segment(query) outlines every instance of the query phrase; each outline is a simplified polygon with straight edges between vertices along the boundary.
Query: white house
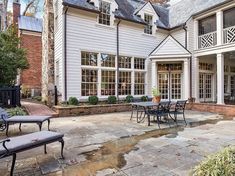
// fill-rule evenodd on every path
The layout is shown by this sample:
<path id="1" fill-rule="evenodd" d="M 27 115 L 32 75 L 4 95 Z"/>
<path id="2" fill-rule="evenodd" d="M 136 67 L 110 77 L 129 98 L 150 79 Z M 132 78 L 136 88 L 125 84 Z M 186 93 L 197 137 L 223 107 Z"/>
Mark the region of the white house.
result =
<path id="1" fill-rule="evenodd" d="M 235 0 L 182 0 L 178 3 L 168 8 L 142 0 L 54 0 L 55 20 L 55 80 L 64 101 L 72 96 L 84 101 L 91 95 L 97 95 L 100 99 L 104 99 L 111 95 L 115 95 L 121 98 L 130 95 L 137 97 L 145 95 L 151 96 L 151 87 L 158 87 L 162 95 L 162 99 L 169 99 L 174 100 L 195 97 L 197 102 L 216 102 L 223 105 L 226 97 L 235 97 Z"/>

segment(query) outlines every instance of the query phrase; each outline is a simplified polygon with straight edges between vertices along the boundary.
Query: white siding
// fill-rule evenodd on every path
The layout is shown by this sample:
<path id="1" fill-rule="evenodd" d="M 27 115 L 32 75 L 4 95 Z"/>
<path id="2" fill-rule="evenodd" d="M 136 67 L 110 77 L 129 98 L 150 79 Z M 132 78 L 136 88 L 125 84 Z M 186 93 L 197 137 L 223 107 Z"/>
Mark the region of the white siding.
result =
<path id="1" fill-rule="evenodd" d="M 62 56 L 63 50 L 63 11 L 62 0 L 58 0 L 58 10 L 57 15 L 58 13 L 57 22 L 57 28 L 55 30 L 55 62 L 55 70 L 57 70 L 59 75 L 58 86 L 57 84 L 58 90 L 61 94 L 63 90 L 63 78 L 62 73 L 63 63 L 63 54 Z M 54 2 L 55 4 L 56 0 L 54 0 L 53 4 Z M 60 68 L 56 68 L 58 65 L 59 67 Z M 57 65 L 56 63 L 57 61 L 58 63 Z M 55 12 L 54 14 L 56 14 Z"/>
<path id="2" fill-rule="evenodd" d="M 178 30 L 171 33 L 171 34 L 179 43 L 185 47 L 185 30 L 181 29 L 182 30 Z"/>
<path id="3" fill-rule="evenodd" d="M 67 83 L 68 93 L 68 97 L 74 96 L 81 99 L 81 58 L 80 51 L 88 51 L 92 52 L 112 54 L 116 55 L 117 46 L 116 41 L 117 33 L 116 26 L 112 27 L 108 27 L 97 24 L 97 19 L 95 14 L 91 14 L 87 12 L 77 11 L 76 13 L 72 12 L 68 12 L 67 27 L 67 72 L 68 78 Z M 166 36 L 166 34 L 157 33 L 156 36 L 144 35 L 144 26 L 126 22 L 122 21 L 120 25 L 120 55 L 149 58 L 147 57 L 154 49 Z M 149 74 L 147 80 L 148 80 L 147 84 L 151 86 L 151 74 Z M 149 68 L 149 61 L 147 60 L 147 71 Z"/>

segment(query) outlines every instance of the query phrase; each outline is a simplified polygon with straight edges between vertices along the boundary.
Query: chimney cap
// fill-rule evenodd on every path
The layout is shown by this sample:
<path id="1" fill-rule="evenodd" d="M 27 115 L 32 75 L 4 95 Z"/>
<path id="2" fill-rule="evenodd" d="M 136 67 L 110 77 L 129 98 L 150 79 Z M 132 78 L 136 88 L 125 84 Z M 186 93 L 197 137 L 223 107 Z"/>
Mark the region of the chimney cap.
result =
<path id="1" fill-rule="evenodd" d="M 20 4 L 20 0 L 13 0 L 13 3 L 17 3 Z"/>

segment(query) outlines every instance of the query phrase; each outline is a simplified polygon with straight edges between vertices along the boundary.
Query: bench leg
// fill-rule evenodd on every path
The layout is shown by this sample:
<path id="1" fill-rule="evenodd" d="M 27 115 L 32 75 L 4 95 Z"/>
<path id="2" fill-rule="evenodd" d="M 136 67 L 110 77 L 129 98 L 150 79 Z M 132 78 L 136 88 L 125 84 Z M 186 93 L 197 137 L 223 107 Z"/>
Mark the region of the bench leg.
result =
<path id="1" fill-rule="evenodd" d="M 44 146 L 44 154 L 47 154 L 46 143 Z"/>
<path id="2" fill-rule="evenodd" d="M 61 144 L 61 156 L 63 160 L 64 158 L 63 152 L 64 148 L 64 140 L 62 139 L 63 140 L 59 141 Z"/>
<path id="3" fill-rule="evenodd" d="M 48 131 L 50 131 L 50 127 L 49 129 L 50 123 L 50 118 L 48 121 Z"/>
<path id="4" fill-rule="evenodd" d="M 14 169 L 15 165 L 16 158 L 16 154 L 14 152 L 13 156 L 12 163 L 11 167 L 10 176 L 13 176 Z"/>
<path id="5" fill-rule="evenodd" d="M 40 132 L 42 128 L 42 123 L 38 123 L 39 128 Z"/>
<path id="6" fill-rule="evenodd" d="M 20 133 L 21 131 L 21 124 L 20 122 L 19 127 Z"/>
<path id="7" fill-rule="evenodd" d="M 9 125 L 10 124 L 6 123 L 6 136 L 8 136 Z"/>

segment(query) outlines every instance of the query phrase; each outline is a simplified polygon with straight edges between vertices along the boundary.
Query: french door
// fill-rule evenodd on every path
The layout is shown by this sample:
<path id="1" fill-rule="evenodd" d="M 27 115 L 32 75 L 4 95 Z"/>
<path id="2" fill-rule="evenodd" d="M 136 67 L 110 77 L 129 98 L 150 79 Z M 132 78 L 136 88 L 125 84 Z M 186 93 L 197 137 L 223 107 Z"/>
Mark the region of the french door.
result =
<path id="1" fill-rule="evenodd" d="M 199 76 L 199 95 L 200 101 L 204 102 L 208 102 L 214 100 L 212 99 L 213 93 L 212 91 L 213 87 L 213 74 L 209 73 L 200 73 Z"/>
<path id="2" fill-rule="evenodd" d="M 158 73 L 158 82 L 159 90 L 161 93 L 161 98 L 164 99 L 181 99 L 182 91 L 181 85 L 182 77 L 182 73 L 176 72 L 168 73 L 164 73 L 164 72 L 162 73 Z"/>

